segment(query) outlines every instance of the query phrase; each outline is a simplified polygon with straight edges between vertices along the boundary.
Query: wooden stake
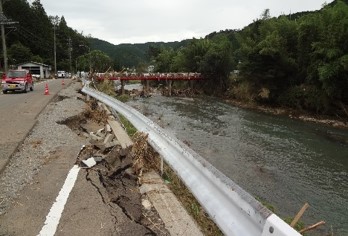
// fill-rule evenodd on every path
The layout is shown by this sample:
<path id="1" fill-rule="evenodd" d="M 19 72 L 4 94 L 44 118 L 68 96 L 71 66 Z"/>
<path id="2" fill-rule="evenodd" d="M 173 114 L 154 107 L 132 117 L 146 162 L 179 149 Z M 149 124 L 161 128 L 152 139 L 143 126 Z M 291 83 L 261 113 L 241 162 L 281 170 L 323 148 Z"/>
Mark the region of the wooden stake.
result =
<path id="1" fill-rule="evenodd" d="M 321 225 L 325 224 L 325 222 L 323 221 L 321 221 L 315 224 L 305 228 L 301 230 L 300 231 L 301 234 L 307 231 L 312 230 L 320 226 Z"/>
<path id="2" fill-rule="evenodd" d="M 173 95 L 172 94 L 172 82 L 173 81 L 169 80 L 169 96 Z"/>
<path id="3" fill-rule="evenodd" d="M 124 95 L 125 93 L 125 88 L 124 90 L 125 82 L 124 80 L 121 80 L 121 94 Z"/>
<path id="4" fill-rule="evenodd" d="M 297 214 L 293 220 L 290 225 L 292 227 L 294 227 L 300 219 L 306 210 L 309 206 L 308 202 L 307 204 L 306 202 L 303 207 L 301 209 Z"/>

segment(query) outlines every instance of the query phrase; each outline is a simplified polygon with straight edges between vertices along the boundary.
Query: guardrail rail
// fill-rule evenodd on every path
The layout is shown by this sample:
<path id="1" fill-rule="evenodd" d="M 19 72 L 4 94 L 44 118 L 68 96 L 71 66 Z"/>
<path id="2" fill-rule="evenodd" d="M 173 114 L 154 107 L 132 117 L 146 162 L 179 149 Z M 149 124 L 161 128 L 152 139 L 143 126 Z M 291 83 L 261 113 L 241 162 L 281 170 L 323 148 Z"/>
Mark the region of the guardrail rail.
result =
<path id="1" fill-rule="evenodd" d="M 225 235 L 240 236 L 299 236 L 300 234 L 276 215 L 269 210 L 243 189 L 182 142 L 149 119 L 133 108 L 105 94 L 91 88 L 86 84 L 81 91 L 96 99 L 112 108 L 124 116 L 140 131 L 148 134 L 148 143 L 163 157 L 166 162 L 177 174 Z"/>

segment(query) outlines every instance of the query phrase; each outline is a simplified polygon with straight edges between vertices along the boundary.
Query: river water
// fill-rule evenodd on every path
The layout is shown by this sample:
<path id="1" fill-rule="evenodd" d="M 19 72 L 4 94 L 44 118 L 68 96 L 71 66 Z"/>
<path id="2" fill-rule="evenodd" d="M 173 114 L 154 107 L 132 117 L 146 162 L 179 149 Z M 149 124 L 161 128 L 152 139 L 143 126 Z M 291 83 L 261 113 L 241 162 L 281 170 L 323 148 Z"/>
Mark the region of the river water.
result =
<path id="1" fill-rule="evenodd" d="M 270 115 L 242 109 L 232 106 L 214 98 L 207 97 L 190 99 L 182 98 L 171 98 L 159 96 L 143 99 L 133 100 L 127 103 L 132 106 L 175 135 L 227 176 L 254 196 L 274 206 L 277 214 L 282 218 L 294 217 L 305 202 L 309 203 L 310 207 L 301 219 L 306 225 L 313 224 L 321 220 L 326 221 L 325 229 L 309 235 L 322 235 L 327 232 L 333 231 L 335 235 L 348 235 L 348 131 L 335 129 L 291 119 L 287 117 Z"/>

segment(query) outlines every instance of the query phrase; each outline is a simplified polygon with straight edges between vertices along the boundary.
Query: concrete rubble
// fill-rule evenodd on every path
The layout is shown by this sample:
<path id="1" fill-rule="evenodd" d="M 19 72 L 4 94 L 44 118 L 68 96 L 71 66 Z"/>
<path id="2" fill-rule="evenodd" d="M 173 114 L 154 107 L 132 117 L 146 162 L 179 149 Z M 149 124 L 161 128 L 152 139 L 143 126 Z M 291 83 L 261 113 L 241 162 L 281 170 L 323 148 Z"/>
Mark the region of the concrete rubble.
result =
<path id="1" fill-rule="evenodd" d="M 87 175 L 86 179 L 94 186 L 103 186 L 104 190 L 98 188 L 98 192 L 102 195 L 102 199 L 111 206 L 115 204 L 122 209 L 128 219 L 137 225 L 139 231 L 139 235 L 143 234 L 162 235 L 202 235 L 198 227 L 177 200 L 173 200 L 175 197 L 165 185 L 160 177 L 153 172 L 150 175 L 143 172 L 145 161 L 144 159 L 147 152 L 147 135 L 141 134 L 140 141 L 136 139 L 134 144 L 130 138 L 118 121 L 108 113 L 107 123 L 95 125 L 77 122 L 83 132 L 79 132 L 80 137 L 84 137 L 88 140 L 89 144 L 83 147 L 78 156 L 76 163 L 87 170 Z M 165 188 L 165 195 L 156 187 Z M 154 179 L 157 184 L 150 184 Z M 170 213 L 178 211 L 178 215 Z"/>

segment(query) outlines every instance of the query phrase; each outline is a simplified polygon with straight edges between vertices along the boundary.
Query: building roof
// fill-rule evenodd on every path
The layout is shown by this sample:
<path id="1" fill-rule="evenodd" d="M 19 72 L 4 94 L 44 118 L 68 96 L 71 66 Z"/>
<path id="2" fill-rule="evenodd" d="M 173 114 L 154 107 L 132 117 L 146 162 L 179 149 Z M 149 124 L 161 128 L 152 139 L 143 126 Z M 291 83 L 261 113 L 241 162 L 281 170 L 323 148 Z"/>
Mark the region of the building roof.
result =
<path id="1" fill-rule="evenodd" d="M 37 65 L 38 66 L 49 67 L 51 66 L 42 63 L 34 62 L 30 61 L 32 62 L 27 62 L 18 64 L 17 66 L 23 66 L 31 64 Z"/>

